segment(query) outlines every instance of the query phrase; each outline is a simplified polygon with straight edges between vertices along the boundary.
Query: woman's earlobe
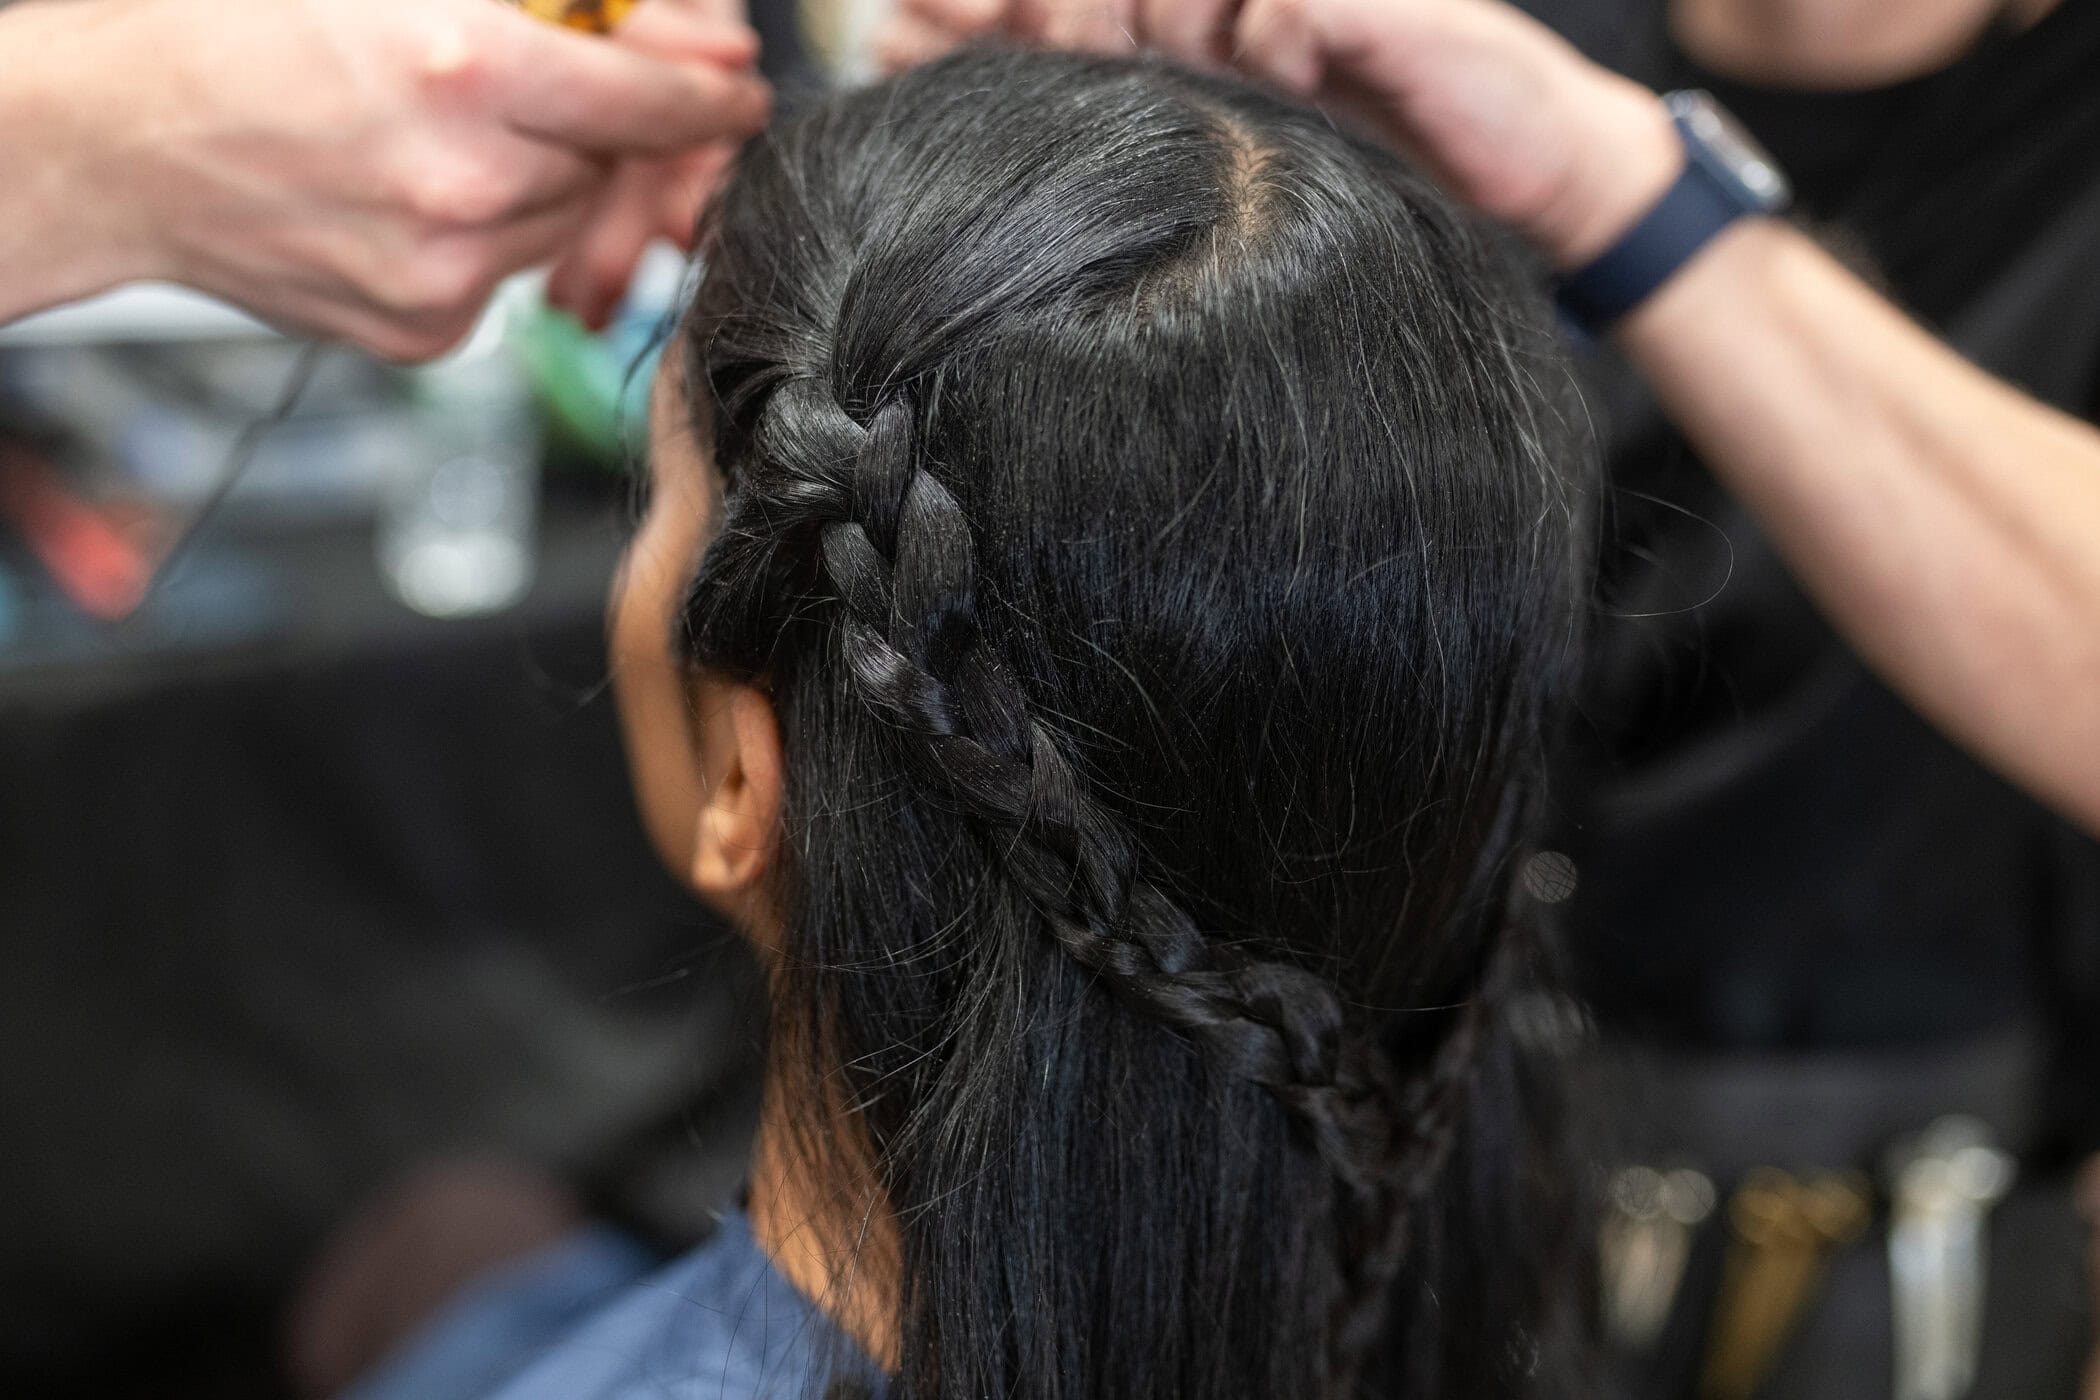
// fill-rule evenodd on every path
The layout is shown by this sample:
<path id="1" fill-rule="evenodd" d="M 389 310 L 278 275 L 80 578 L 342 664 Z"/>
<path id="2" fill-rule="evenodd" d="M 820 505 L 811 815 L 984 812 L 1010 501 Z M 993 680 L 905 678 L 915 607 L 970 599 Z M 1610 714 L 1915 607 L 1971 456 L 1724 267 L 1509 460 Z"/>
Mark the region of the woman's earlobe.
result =
<path id="1" fill-rule="evenodd" d="M 769 698 L 754 686 L 708 681 L 702 702 L 709 710 L 703 725 L 702 760 L 705 788 L 688 875 L 696 891 L 735 915 L 743 911 L 769 871 L 778 845 L 783 788 L 783 768 L 778 723 Z"/>

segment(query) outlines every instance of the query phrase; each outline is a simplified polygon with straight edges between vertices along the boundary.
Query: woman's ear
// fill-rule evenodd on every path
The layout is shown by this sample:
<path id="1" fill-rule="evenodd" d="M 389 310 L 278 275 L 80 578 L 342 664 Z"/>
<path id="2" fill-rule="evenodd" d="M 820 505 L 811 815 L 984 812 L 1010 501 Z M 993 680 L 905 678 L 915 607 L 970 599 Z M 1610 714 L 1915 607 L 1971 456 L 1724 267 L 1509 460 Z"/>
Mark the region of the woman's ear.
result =
<path id="1" fill-rule="evenodd" d="M 696 891 L 763 943 L 771 921 L 763 883 L 778 850 L 783 793 L 783 765 L 778 723 L 770 698 L 755 686 L 702 676 L 693 681 L 692 696 L 696 708 L 702 790 L 693 848 L 685 871 Z"/>

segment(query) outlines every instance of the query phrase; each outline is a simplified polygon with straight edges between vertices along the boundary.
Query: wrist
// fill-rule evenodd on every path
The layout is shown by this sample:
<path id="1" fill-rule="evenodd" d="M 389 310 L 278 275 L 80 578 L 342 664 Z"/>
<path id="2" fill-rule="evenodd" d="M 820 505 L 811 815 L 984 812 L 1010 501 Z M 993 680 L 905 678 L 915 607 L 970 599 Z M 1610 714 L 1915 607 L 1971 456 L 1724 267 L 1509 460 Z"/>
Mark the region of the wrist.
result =
<path id="1" fill-rule="evenodd" d="M 1749 216 L 1721 231 L 1675 275 L 1613 326 L 1614 340 L 1640 360 L 1649 354 L 1662 353 L 1718 326 L 1737 334 L 1756 315 L 1769 314 L 1800 300 L 1794 293 L 1808 262 L 1821 262 L 1825 256 L 1813 241 L 1782 219 Z"/>
<path id="2" fill-rule="evenodd" d="M 0 186 L 9 189 L 13 217 L 0 235 L 0 319 L 76 299 L 155 273 L 143 212 L 130 206 L 133 184 L 118 170 L 126 151 L 137 144 L 125 126 L 137 116 L 137 94 L 128 77 L 139 70 L 125 57 L 132 20 L 141 7 L 126 0 L 102 0 L 94 5 L 25 4 L 0 13 L 0 133 L 32 133 L 25 140 L 0 139 Z"/>
<path id="3" fill-rule="evenodd" d="M 1527 232 L 1557 272 L 1579 269 L 1614 245 L 1663 197 L 1685 167 L 1683 143 L 1660 97 L 1645 88 L 1615 76 L 1605 78 L 1599 91 L 1575 105 L 1588 113 L 1576 141 L 1576 155 L 1554 196 Z"/>

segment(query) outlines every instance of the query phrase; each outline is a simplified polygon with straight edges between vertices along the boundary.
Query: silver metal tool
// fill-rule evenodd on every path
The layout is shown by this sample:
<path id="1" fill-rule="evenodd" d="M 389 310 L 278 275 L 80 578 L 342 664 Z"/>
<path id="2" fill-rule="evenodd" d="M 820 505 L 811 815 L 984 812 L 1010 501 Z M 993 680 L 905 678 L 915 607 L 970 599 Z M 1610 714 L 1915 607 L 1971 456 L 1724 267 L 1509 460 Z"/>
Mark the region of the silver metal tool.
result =
<path id="1" fill-rule="evenodd" d="M 1665 1170 L 1638 1164 L 1618 1171 L 1612 1179 L 1601 1239 L 1606 1323 L 1614 1340 L 1626 1350 L 1643 1351 L 1653 1345 L 1667 1321 L 1682 1282 L 1695 1231 L 1712 1213 L 1717 1200 L 1714 1184 L 1704 1173 L 1688 1168 Z"/>
<path id="2" fill-rule="evenodd" d="M 1981 1342 L 1985 1293 L 1988 1213 L 2009 1190 L 2016 1172 L 2013 1158 L 1996 1146 L 1984 1124 L 1971 1117 L 1950 1115 L 1891 1152 L 1886 1173 L 1891 1212 L 1888 1250 L 1893 1294 L 1895 1400 L 1963 1400 L 1973 1385 Z"/>

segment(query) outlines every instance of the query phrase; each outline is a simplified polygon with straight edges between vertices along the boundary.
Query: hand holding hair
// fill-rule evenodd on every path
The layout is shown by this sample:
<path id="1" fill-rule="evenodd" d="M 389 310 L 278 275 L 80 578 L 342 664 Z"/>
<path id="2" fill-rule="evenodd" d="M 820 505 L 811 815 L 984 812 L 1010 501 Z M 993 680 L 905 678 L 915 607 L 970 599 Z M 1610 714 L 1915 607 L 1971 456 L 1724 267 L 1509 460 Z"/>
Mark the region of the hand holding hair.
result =
<path id="1" fill-rule="evenodd" d="M 658 237 L 689 248 L 699 213 L 727 173 L 738 142 L 718 138 L 661 155 L 628 157 L 619 165 L 590 220 L 554 264 L 548 284 L 548 300 L 571 311 L 595 329 L 601 327 L 620 300 L 645 246 Z M 620 22 L 616 36 L 623 47 L 672 63 L 719 65 L 724 33 L 749 34 L 743 27 L 743 0 L 648 0 Z"/>
<path id="2" fill-rule="evenodd" d="M 770 95 L 752 70 L 757 41 L 738 20 L 688 0 L 650 0 L 635 17 L 633 42 L 610 42 L 547 25 L 487 0 L 227 0 L 202 11 L 180 0 L 125 0 L 89 7 L 30 0 L 0 17 L 0 179 L 25 195 L 0 233 L 0 319 L 138 279 L 175 280 L 240 303 L 266 319 L 407 360 L 436 354 L 462 336 L 501 277 L 577 248 L 580 261 L 567 286 L 582 310 L 601 306 L 649 232 L 683 230 L 693 199 L 676 212 L 622 169 L 627 160 L 680 160 L 763 125 Z"/>
<path id="3" fill-rule="evenodd" d="M 2016 782 L 2091 831 L 2100 832 L 2100 706 L 2063 701 L 2100 692 L 2100 433 L 1979 372 L 1793 228 L 1774 220 L 1739 220 L 1616 326 L 1619 342 L 1709 463 L 1763 519 L 1806 586 L 1877 671 L 1927 717 Z M 994 28 L 1084 48 L 1158 47 L 1197 65 L 1231 64 L 1336 111 L 1351 112 L 1437 173 L 1451 191 L 1520 231 L 1558 268 L 1576 268 L 1608 247 L 1654 203 L 1682 167 L 1681 147 L 1655 94 L 1589 62 L 1546 28 L 1497 0 L 904 0 L 904 13 L 883 39 L 887 60 L 906 63 Z"/>
<path id="4" fill-rule="evenodd" d="M 1458 197 L 1519 230 L 1556 266 L 1577 266 L 1608 245 L 1662 193 L 1681 166 L 1681 147 L 1655 94 L 1590 62 L 1546 27 L 1499 0 L 902 0 L 898 17 L 878 40 L 885 62 L 901 67 L 986 32 L 1005 31 L 1053 45 L 1110 52 L 1152 48 L 1199 67 L 1232 67 L 1352 119 L 1428 166 Z"/>

